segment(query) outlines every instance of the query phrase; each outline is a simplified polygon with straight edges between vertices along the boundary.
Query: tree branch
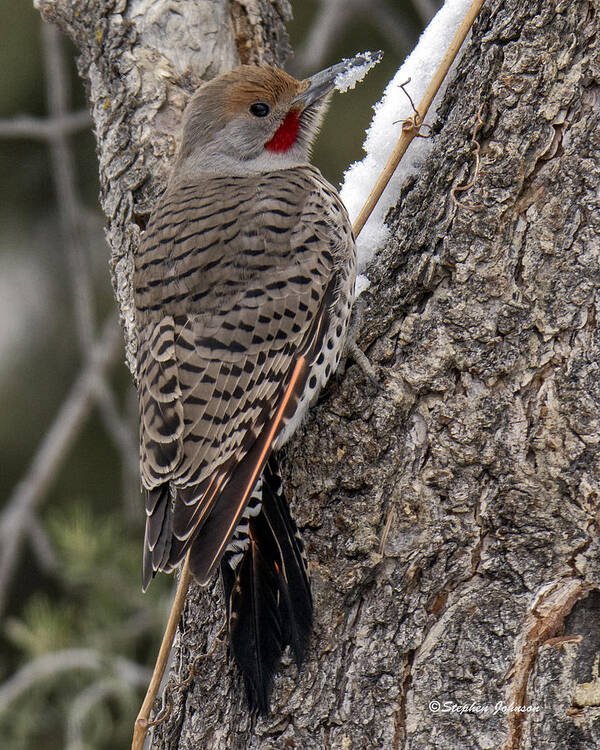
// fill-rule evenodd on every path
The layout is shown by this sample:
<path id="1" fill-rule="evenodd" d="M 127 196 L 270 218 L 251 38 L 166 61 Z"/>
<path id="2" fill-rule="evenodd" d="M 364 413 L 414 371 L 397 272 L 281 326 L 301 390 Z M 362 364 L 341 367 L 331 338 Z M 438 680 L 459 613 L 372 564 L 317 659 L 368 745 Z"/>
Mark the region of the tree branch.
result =
<path id="1" fill-rule="evenodd" d="M 417 12 L 423 24 L 426 25 L 440 7 L 441 3 L 434 0 L 412 0 L 413 6 Z"/>
<path id="2" fill-rule="evenodd" d="M 53 140 L 61 133 L 68 135 L 90 127 L 92 122 L 88 111 L 79 111 L 77 112 L 70 112 L 58 117 L 37 118 L 29 116 L 22 116 L 9 119 L 0 119 L 0 138 L 19 138 L 37 140 Z"/>
<path id="3" fill-rule="evenodd" d="M 53 479 L 67 457 L 70 448 L 94 403 L 97 380 L 115 361 L 121 349 L 118 330 L 115 321 L 111 318 L 105 324 L 101 336 L 91 350 L 89 360 L 84 367 L 50 428 L 44 437 L 27 473 L 12 493 L 0 517 L 0 617 L 6 605 L 9 587 L 31 516 L 44 497 Z"/>
<path id="4" fill-rule="evenodd" d="M 340 36 L 347 27 L 359 17 L 368 17 L 370 23 L 375 25 L 384 38 L 388 39 L 389 43 L 399 51 L 405 51 L 410 49 L 415 40 L 415 36 L 406 25 L 399 21 L 397 15 L 390 11 L 384 0 L 321 0 L 319 8 L 302 46 L 293 58 L 291 68 L 300 77 L 310 72 L 314 72 L 322 68 L 336 38 Z"/>
<path id="5" fill-rule="evenodd" d="M 35 685 L 44 680 L 58 676 L 60 673 L 73 670 L 109 670 L 125 683 L 137 687 L 149 679 L 150 673 L 147 669 L 129 660 L 122 658 L 112 658 L 97 650 L 93 649 L 73 648 L 48 653 L 34 659 L 20 669 L 0 686 L 0 712 L 6 711 L 12 702 L 28 691 Z"/>
<path id="6" fill-rule="evenodd" d="M 88 353 L 92 345 L 94 334 L 93 294 L 87 259 L 84 250 L 77 196 L 73 158 L 67 135 L 64 130 L 58 129 L 49 141 L 61 228 L 67 251 L 67 259 L 70 272 L 72 293 L 75 304 L 75 318 L 81 349 L 84 355 Z M 69 109 L 68 76 L 65 64 L 60 33 L 55 27 L 43 23 L 42 34 L 46 72 L 46 83 L 48 106 L 51 118 L 59 121 L 66 116 Z"/>

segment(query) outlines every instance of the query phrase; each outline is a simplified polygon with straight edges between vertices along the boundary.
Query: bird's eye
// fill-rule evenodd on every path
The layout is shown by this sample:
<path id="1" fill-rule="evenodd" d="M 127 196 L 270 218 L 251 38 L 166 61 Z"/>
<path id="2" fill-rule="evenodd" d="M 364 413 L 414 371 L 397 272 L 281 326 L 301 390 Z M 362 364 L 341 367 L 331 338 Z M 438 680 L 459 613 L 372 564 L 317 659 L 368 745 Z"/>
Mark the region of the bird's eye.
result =
<path id="1" fill-rule="evenodd" d="M 270 111 L 269 105 L 264 102 L 255 102 L 250 106 L 249 110 L 252 115 L 256 117 L 265 117 L 269 115 Z"/>

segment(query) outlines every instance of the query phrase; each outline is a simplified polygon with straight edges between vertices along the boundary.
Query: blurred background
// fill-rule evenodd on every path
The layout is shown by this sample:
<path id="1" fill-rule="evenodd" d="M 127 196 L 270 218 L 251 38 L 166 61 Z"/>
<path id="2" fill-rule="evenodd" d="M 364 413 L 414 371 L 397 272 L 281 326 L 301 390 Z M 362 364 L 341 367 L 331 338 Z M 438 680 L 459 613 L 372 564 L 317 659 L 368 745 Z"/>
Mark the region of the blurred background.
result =
<path id="1" fill-rule="evenodd" d="M 6 750 L 101 749 L 129 747 L 132 725 L 144 692 L 169 609 L 174 579 L 158 576 L 144 596 L 140 588 L 144 512 L 138 479 L 136 396 L 125 365 L 108 270 L 108 254 L 99 204 L 95 145 L 72 44 L 41 21 L 31 2 L 1 0 L 0 11 L 0 413 L 0 746 Z M 285 67 L 300 78 L 361 50 L 383 49 L 386 57 L 354 92 L 335 98 L 314 152 L 314 163 L 338 186 L 346 167 L 359 158 L 372 107 L 442 0 L 292 0 L 294 19 L 288 26 L 295 55 Z"/>

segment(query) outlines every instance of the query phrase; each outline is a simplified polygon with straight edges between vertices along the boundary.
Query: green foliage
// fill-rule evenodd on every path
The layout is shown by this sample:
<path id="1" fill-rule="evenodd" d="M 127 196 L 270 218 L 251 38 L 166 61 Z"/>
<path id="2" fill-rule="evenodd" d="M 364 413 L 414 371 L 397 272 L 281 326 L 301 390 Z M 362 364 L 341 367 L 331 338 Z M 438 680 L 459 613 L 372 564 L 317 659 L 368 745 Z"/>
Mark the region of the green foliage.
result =
<path id="1" fill-rule="evenodd" d="M 21 651 L 25 657 L 33 658 L 58 649 L 65 648 L 71 643 L 70 639 L 73 632 L 73 624 L 75 620 L 75 607 L 71 605 L 59 607 L 50 601 L 47 593 L 37 592 L 29 598 L 24 607 L 22 616 L 18 618 L 9 618 L 6 624 L 5 634 L 15 647 Z"/>
<path id="2" fill-rule="evenodd" d="M 43 673 L 0 714 L 0 734 L 3 746 L 15 750 L 34 748 L 102 749 L 127 746 L 133 722 L 144 688 L 144 675 L 137 676 L 130 663 L 141 660 L 150 664 L 157 649 L 169 603 L 172 580 L 163 576 L 156 580 L 148 593 L 143 595 L 140 588 L 140 559 L 141 535 L 139 527 L 131 528 L 123 523 L 122 514 L 114 510 L 102 517 L 90 511 L 88 503 L 78 499 L 66 506 L 50 509 L 45 524 L 58 557 L 60 576 L 59 587 L 52 595 L 47 592 L 35 592 L 24 605 L 20 614 L 7 619 L 4 635 L 21 655 L 21 665 L 42 664 L 39 657 L 66 649 L 99 654 L 98 663 L 92 667 L 84 660 L 82 669 L 56 669 L 49 674 Z M 68 745 L 69 736 L 82 738 L 85 744 Z M 129 660 L 124 668 L 121 659 Z M 131 683 L 131 673 L 137 678 Z"/>

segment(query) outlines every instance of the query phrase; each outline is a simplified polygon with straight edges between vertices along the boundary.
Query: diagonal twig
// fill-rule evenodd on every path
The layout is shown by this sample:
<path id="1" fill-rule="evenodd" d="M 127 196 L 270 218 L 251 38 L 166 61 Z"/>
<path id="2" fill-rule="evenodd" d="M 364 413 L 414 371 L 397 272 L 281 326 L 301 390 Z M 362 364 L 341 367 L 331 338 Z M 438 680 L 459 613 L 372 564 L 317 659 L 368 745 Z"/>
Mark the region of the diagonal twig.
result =
<path id="1" fill-rule="evenodd" d="M 120 329 L 112 316 L 105 324 L 101 336 L 91 350 L 89 358 L 63 404 L 52 425 L 45 435 L 26 475 L 16 487 L 8 501 L 0 517 L 0 618 L 6 604 L 8 589 L 27 529 L 27 525 L 31 514 L 41 502 L 51 482 L 67 456 L 68 451 L 80 430 L 93 405 L 98 374 L 104 374 L 116 360 L 121 349 Z"/>
<path id="2" fill-rule="evenodd" d="M 124 468 L 137 479 L 139 475 L 139 447 L 129 423 L 120 415 L 114 392 L 108 384 L 106 378 L 98 373 L 95 386 L 95 397 L 107 433 L 120 453 Z"/>
<path id="3" fill-rule="evenodd" d="M 320 6 L 304 42 L 298 51 L 292 64 L 292 69 L 301 75 L 310 70 L 317 70 L 323 67 L 335 41 L 344 29 L 359 16 L 368 16 L 369 23 L 376 25 L 378 30 L 388 41 L 390 45 L 401 50 L 409 50 L 415 42 L 415 35 L 406 24 L 401 22 L 398 16 L 383 0 L 321 0 Z"/>
<path id="4" fill-rule="evenodd" d="M 186 598 L 191 579 L 191 575 L 189 567 L 189 552 L 181 571 L 179 580 L 173 604 L 171 608 L 169 619 L 163 637 L 151 679 L 143 702 L 135 722 L 131 750 L 142 750 L 147 732 L 150 725 L 149 716 L 167 665 L 172 645 Z"/>
<path id="5" fill-rule="evenodd" d="M 29 514 L 27 526 L 27 531 L 28 539 L 41 569 L 47 573 L 55 571 L 58 566 L 57 556 L 52 544 L 37 515 L 33 512 Z"/>
<path id="6" fill-rule="evenodd" d="M 405 17 L 401 18 L 396 9 L 384 0 L 368 0 L 362 4 L 362 14 L 365 20 L 369 20 L 376 26 L 377 30 L 386 41 L 386 45 L 400 52 L 406 52 L 412 49 L 418 37 L 415 28 L 408 24 Z M 423 21 L 425 26 L 428 21 Z"/>
<path id="7" fill-rule="evenodd" d="M 433 0 L 412 0 L 412 4 L 424 26 L 428 23 L 439 8 L 441 4 L 441 2 Z"/>
<path id="8" fill-rule="evenodd" d="M 426 114 L 475 20 L 485 0 L 473 0 L 417 108 L 413 126 L 403 127 L 401 135 L 377 181 L 355 220 L 353 224 L 354 237 L 358 236 L 376 205 L 408 147 L 419 131 L 419 123 L 424 121 Z"/>
<path id="9" fill-rule="evenodd" d="M 322 0 L 311 27 L 301 48 L 296 53 L 292 67 L 294 71 L 299 71 L 303 73 L 310 68 L 320 69 L 331 46 L 332 39 L 341 33 L 342 29 L 353 16 L 355 3 L 351 0 L 347 2 L 343 0 Z"/>

